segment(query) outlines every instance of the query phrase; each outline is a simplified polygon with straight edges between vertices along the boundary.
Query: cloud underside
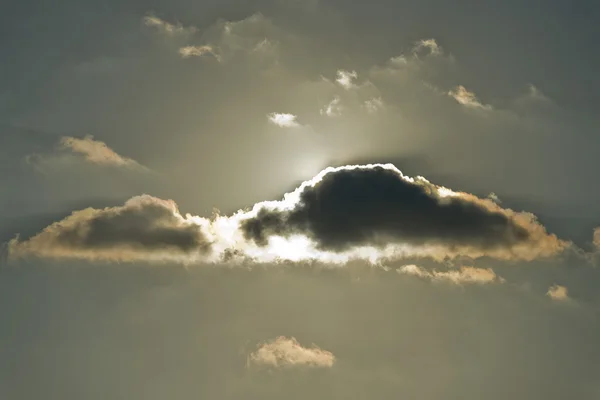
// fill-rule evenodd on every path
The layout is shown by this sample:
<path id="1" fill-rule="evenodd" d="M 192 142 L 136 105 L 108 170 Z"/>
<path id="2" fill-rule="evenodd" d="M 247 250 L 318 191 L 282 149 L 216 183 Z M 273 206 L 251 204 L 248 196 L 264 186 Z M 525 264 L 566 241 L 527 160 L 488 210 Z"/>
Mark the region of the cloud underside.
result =
<path id="1" fill-rule="evenodd" d="M 282 336 L 260 345 L 257 350 L 249 355 L 247 365 L 251 367 L 285 368 L 298 367 L 331 368 L 335 362 L 335 358 L 333 354 L 314 345 L 310 347 L 303 347 L 294 337 L 288 338 Z"/>
<path id="2" fill-rule="evenodd" d="M 189 262 L 222 262 L 230 260 L 242 260 L 254 262 L 307 261 L 342 264 L 357 259 L 373 262 L 410 257 L 426 257 L 439 260 L 461 256 L 476 258 L 484 256 L 507 260 L 529 260 L 551 256 L 564 249 L 567 244 L 545 230 L 532 214 L 504 209 L 492 201 L 434 185 L 422 177 L 410 178 L 405 176 L 390 163 L 328 168 L 278 201 L 265 201 L 229 216 L 216 215 L 208 218 L 180 214 L 175 203 L 148 196 L 135 197 L 120 207 L 78 211 L 61 221 L 49 226 L 37 235 L 25 241 L 13 240 L 10 246 L 10 256 L 36 255 L 44 257 L 98 259 L 133 261 L 171 260 Z"/>

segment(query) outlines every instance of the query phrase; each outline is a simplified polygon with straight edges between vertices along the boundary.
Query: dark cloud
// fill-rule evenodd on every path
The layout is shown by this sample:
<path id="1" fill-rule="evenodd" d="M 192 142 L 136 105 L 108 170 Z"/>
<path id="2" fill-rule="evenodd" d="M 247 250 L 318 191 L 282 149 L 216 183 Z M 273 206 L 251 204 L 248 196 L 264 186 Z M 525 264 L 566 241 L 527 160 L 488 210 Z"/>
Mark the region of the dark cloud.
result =
<path id="1" fill-rule="evenodd" d="M 511 252 L 516 248 L 525 245 L 540 245 L 557 250 L 561 245 L 554 235 L 550 235 L 533 219 L 523 220 L 522 215 L 499 207 L 491 202 L 463 193 L 455 193 L 436 186 L 421 178 L 412 179 L 404 177 L 394 167 L 378 165 L 335 169 L 323 175 L 322 179 L 313 185 L 304 185 L 300 190 L 298 203 L 289 211 L 264 207 L 253 217 L 242 222 L 241 227 L 246 238 L 262 246 L 267 245 L 269 237 L 274 235 L 288 237 L 294 234 L 302 234 L 314 239 L 321 250 L 344 251 L 356 246 L 384 246 L 394 242 L 416 246 L 440 246 L 453 250 L 465 248 L 484 253 Z"/>
<path id="2" fill-rule="evenodd" d="M 174 203 L 145 195 L 133 198 L 120 207 L 113 207 L 98 210 L 91 208 L 75 212 L 70 216 L 47 227 L 40 233 L 25 242 L 13 241 L 10 248 L 11 255 L 19 255 L 22 251 L 38 255 L 56 257 L 74 257 L 97 259 L 110 259 L 127 261 L 160 259 L 184 255 L 188 256 L 196 252 L 205 255 L 210 249 L 210 245 L 198 225 L 181 216 Z"/>

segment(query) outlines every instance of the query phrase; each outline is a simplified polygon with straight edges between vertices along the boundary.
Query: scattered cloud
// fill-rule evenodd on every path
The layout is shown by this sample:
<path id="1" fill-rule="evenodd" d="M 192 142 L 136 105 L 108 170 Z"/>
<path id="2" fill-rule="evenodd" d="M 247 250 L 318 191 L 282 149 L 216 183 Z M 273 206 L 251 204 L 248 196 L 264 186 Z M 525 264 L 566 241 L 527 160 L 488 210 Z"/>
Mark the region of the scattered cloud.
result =
<path id="1" fill-rule="evenodd" d="M 354 87 L 355 87 L 354 80 L 356 80 L 358 76 L 357 71 L 353 71 L 337 70 L 336 82 L 344 88 L 346 89 L 350 89 Z"/>
<path id="2" fill-rule="evenodd" d="M 449 91 L 448 95 L 454 98 L 457 102 L 466 107 L 477 109 L 490 110 L 492 106 L 482 104 L 478 99 L 474 93 L 469 91 L 464 87 L 464 86 L 460 85 L 455 88 Z"/>
<path id="3" fill-rule="evenodd" d="M 372 98 L 364 102 L 364 106 L 367 110 L 370 113 L 374 113 L 384 108 L 384 104 L 382 98 L 380 97 L 375 97 L 377 98 Z"/>
<path id="4" fill-rule="evenodd" d="M 179 48 L 179 53 L 182 58 L 199 57 L 207 55 L 211 55 L 220 61 L 219 55 L 215 51 L 212 46 L 206 45 L 200 46 L 187 46 Z"/>
<path id="5" fill-rule="evenodd" d="M 252 366 L 276 368 L 304 367 L 325 368 L 331 368 L 335 361 L 335 357 L 331 352 L 321 349 L 315 345 L 308 347 L 303 347 L 294 337 L 288 338 L 281 336 L 271 341 L 261 344 L 256 351 L 249 355 L 247 365 Z"/>
<path id="6" fill-rule="evenodd" d="M 416 42 L 413 48 L 413 53 L 417 54 L 419 52 L 426 49 L 428 55 L 438 55 L 442 53 L 442 48 L 438 44 L 435 39 L 431 38 L 429 39 L 423 39 Z"/>
<path id="7" fill-rule="evenodd" d="M 271 113 L 267 115 L 268 120 L 273 124 L 283 128 L 293 128 L 301 126 L 297 121 L 297 116 L 289 113 Z"/>
<path id="8" fill-rule="evenodd" d="M 342 115 L 343 108 L 341 104 L 341 99 L 339 96 L 335 96 L 330 103 L 328 103 L 325 107 L 320 110 L 320 114 L 325 116 L 332 117 L 338 117 Z"/>
<path id="9" fill-rule="evenodd" d="M 598 227 L 594 229 L 593 234 L 593 243 L 595 247 L 600 248 L 600 227 Z"/>
<path id="10" fill-rule="evenodd" d="M 194 27 L 185 27 L 179 23 L 173 24 L 166 21 L 156 16 L 152 15 L 148 15 L 143 18 L 144 24 L 149 27 L 156 29 L 160 33 L 171 36 L 178 35 L 189 35 L 194 33 L 198 30 Z"/>
<path id="11" fill-rule="evenodd" d="M 409 264 L 399 268 L 397 272 L 401 274 L 411 275 L 432 280 L 433 281 L 441 281 L 453 283 L 458 285 L 467 284 L 478 284 L 499 283 L 503 283 L 504 279 L 496 275 L 496 274 L 491 268 L 478 268 L 466 266 L 462 266 L 457 270 L 441 271 L 433 270 L 431 272 L 423 268 L 413 264 Z"/>
<path id="12" fill-rule="evenodd" d="M 549 288 L 546 295 L 549 297 L 553 300 L 560 301 L 565 301 L 570 299 L 568 295 L 568 291 L 567 287 L 555 284 Z"/>

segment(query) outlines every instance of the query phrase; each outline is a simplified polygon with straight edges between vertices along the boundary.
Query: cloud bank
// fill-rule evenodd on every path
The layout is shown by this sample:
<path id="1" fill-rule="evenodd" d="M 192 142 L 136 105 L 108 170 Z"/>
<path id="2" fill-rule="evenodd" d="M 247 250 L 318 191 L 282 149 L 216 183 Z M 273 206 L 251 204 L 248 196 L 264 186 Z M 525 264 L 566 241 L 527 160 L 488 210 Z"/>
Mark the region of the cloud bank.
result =
<path id="1" fill-rule="evenodd" d="M 260 345 L 257 350 L 249 355 L 247 365 L 252 366 L 278 368 L 303 367 L 328 368 L 332 367 L 335 361 L 335 357 L 331 352 L 321 349 L 315 345 L 308 347 L 303 347 L 294 337 L 288 338 L 281 336 L 273 340 Z"/>
<path id="2" fill-rule="evenodd" d="M 31 255 L 58 258 L 114 259 L 123 261 L 182 260 L 189 262 L 220 262 L 237 259 L 261 263 L 284 261 L 302 262 L 307 261 L 342 264 L 357 259 L 373 262 L 410 257 L 426 257 L 439 260 L 461 256 L 476 258 L 485 256 L 505 260 L 529 260 L 553 256 L 568 245 L 549 232 L 531 214 L 502 208 L 492 201 L 432 184 L 423 177 L 410 178 L 405 176 L 391 164 L 370 164 L 327 168 L 279 201 L 265 201 L 229 216 L 216 215 L 211 218 L 188 215 L 182 216 L 174 202 L 147 196 L 135 197 L 120 207 L 78 211 L 65 219 L 50 226 L 31 239 L 11 242 L 11 256 Z M 478 272 L 466 269 L 461 272 L 463 276 Z"/>

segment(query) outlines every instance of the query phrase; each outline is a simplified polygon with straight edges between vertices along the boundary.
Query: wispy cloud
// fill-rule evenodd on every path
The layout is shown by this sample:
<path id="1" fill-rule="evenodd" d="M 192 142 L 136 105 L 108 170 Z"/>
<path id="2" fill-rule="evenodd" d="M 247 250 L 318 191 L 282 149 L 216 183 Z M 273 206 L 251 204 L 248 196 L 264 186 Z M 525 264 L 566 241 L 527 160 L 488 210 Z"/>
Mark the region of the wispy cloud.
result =
<path id="1" fill-rule="evenodd" d="M 60 144 L 63 149 L 82 156 L 88 162 L 95 164 L 134 168 L 139 169 L 148 169 L 136 161 L 130 158 L 125 157 L 118 154 L 105 143 L 101 141 L 94 140 L 93 136 L 89 135 L 83 138 L 67 137 L 61 138 Z"/>
<path id="2" fill-rule="evenodd" d="M 215 51 L 213 47 L 209 45 L 195 46 L 191 45 L 189 46 L 184 46 L 179 49 L 179 53 L 182 58 L 199 57 L 207 55 L 211 55 L 220 62 L 220 57 Z"/>
<path id="3" fill-rule="evenodd" d="M 405 265 L 396 271 L 401 274 L 411 275 L 432 280 L 433 281 L 443 281 L 453 283 L 458 285 L 467 284 L 476 284 L 499 283 L 504 282 L 504 279 L 496 275 L 496 274 L 491 268 L 479 268 L 464 266 L 457 270 L 441 271 L 433 270 L 431 272 L 423 268 L 413 264 L 409 265 Z"/>
<path id="4" fill-rule="evenodd" d="M 261 344 L 255 352 L 251 353 L 248 357 L 247 365 L 252 366 L 276 368 L 304 367 L 331 368 L 335 362 L 335 358 L 333 354 L 314 345 L 310 347 L 303 347 L 294 337 L 288 338 L 281 336 L 271 341 Z"/>
<path id="5" fill-rule="evenodd" d="M 476 109 L 489 110 L 492 108 L 491 106 L 482 104 L 474 93 L 469 91 L 463 86 L 459 85 L 453 89 L 448 92 L 448 95 L 454 98 L 457 102 L 466 107 Z"/>
<path id="6" fill-rule="evenodd" d="M 429 55 L 438 55 L 442 53 L 442 48 L 438 44 L 435 39 L 432 38 L 428 39 L 422 39 L 416 42 L 413 48 L 413 52 L 416 53 L 422 50 L 427 50 Z"/>
<path id="7" fill-rule="evenodd" d="M 332 117 L 338 117 L 342 115 L 343 108 L 341 104 L 341 99 L 339 96 L 335 96 L 327 105 L 320 110 L 320 114 L 325 116 Z"/>
<path id="8" fill-rule="evenodd" d="M 293 128 L 301 126 L 297 121 L 297 116 L 293 114 L 287 113 L 271 113 L 267 115 L 268 120 L 273 124 L 283 128 Z"/>
<path id="9" fill-rule="evenodd" d="M 161 33 L 171 36 L 178 35 L 187 35 L 195 33 L 198 29 L 192 26 L 185 27 L 179 23 L 174 24 L 166 21 L 156 16 L 152 15 L 148 15 L 143 18 L 143 23 L 147 26 L 155 29 Z"/>

